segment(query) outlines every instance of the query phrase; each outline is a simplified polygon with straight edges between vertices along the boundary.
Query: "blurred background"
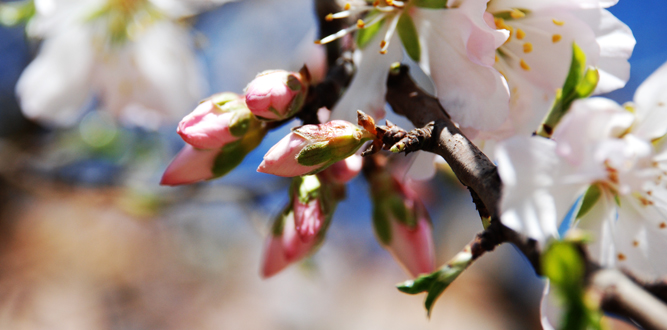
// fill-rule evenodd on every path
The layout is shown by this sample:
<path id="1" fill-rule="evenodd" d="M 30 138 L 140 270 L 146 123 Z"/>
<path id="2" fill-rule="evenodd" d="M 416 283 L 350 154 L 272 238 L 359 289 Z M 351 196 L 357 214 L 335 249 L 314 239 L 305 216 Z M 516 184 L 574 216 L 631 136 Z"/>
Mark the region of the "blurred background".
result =
<path id="1" fill-rule="evenodd" d="M 438 301 L 429 320 L 423 308 L 423 295 L 409 296 L 396 291 L 395 285 L 408 277 L 375 240 L 370 219 L 371 209 L 366 182 L 360 177 L 349 183 L 347 199 L 338 206 L 324 246 L 312 257 L 267 280 L 260 279 L 259 270 L 264 237 L 273 218 L 286 202 L 289 180 L 254 172 L 266 151 L 289 130 L 290 124 L 272 133 L 235 171 L 220 180 L 182 187 L 162 187 L 158 185 L 164 169 L 183 143 L 175 132 L 176 122 L 196 105 L 197 98 L 163 127 L 149 128 L 136 124 L 122 125 L 94 99 L 74 124 L 60 128 L 24 119 L 14 90 L 24 68 L 39 54 L 40 40 L 26 36 L 26 25 L 0 26 L 0 329 L 472 329 L 538 329 L 542 282 L 514 248 L 506 244 L 481 258 L 452 285 Z M 201 96 L 221 91 L 240 92 L 259 71 L 279 68 L 297 70 L 307 58 L 316 34 L 312 0 L 246 0 L 200 9 L 198 15 L 188 12 L 174 20 L 187 29 L 194 51 L 195 69 L 202 73 Z M 483 228 L 467 191 L 445 171 L 439 171 L 434 179 L 424 184 L 422 192 L 434 223 L 438 265 L 446 262 Z M 638 43 L 631 59 L 632 75 L 627 87 L 608 96 L 622 103 L 631 100 L 636 87 L 667 59 L 667 3 L 660 0 L 624 0 L 609 10 L 632 28 Z M 11 14 L 0 10 L 0 17 L 6 24 Z M 618 329 L 633 327 L 615 321 Z"/>

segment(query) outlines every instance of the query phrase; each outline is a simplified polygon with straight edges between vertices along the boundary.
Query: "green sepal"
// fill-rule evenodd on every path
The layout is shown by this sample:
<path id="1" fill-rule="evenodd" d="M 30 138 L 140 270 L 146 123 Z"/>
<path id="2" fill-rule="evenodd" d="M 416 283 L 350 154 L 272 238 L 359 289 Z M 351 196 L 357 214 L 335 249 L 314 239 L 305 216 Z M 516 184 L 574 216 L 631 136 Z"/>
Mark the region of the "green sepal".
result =
<path id="1" fill-rule="evenodd" d="M 211 170 L 213 174 L 212 179 L 218 178 L 224 176 L 240 164 L 248 153 L 256 148 L 260 144 L 267 132 L 267 128 L 260 126 L 259 121 L 251 121 L 250 127 L 245 134 L 240 140 L 230 143 L 221 148 L 219 153 L 215 159 Z"/>
<path id="2" fill-rule="evenodd" d="M 323 141 L 321 142 L 316 142 L 306 145 L 299 153 L 296 157 L 297 162 L 301 165 L 308 166 L 313 166 L 323 164 L 329 162 L 332 158 L 332 149 L 327 147 L 329 146 L 329 141 Z"/>
<path id="3" fill-rule="evenodd" d="M 252 124 L 255 119 L 254 115 L 247 109 L 245 110 L 236 111 L 231 119 L 229 129 L 231 134 L 236 137 L 241 137 L 245 135 L 248 131 Z"/>
<path id="4" fill-rule="evenodd" d="M 599 81 L 599 72 L 597 68 L 588 68 L 585 72 L 579 84 L 576 89 L 577 98 L 585 98 L 590 96 L 594 91 Z"/>
<path id="5" fill-rule="evenodd" d="M 386 246 L 390 244 L 392 239 L 390 223 L 388 222 L 390 221 L 387 213 L 385 209 L 379 201 L 374 201 L 373 212 L 372 221 L 373 219 L 373 226 L 378 239 L 380 243 Z"/>
<path id="6" fill-rule="evenodd" d="M 293 91 L 297 91 L 302 90 L 303 86 L 301 82 L 295 75 L 291 74 L 289 74 L 286 81 L 286 85 L 289 89 Z"/>
<path id="7" fill-rule="evenodd" d="M 0 4 L 0 25 L 11 27 L 28 21 L 34 16 L 36 12 L 35 8 L 34 1 L 30 0 L 24 1 L 19 1 L 3 3 Z"/>
<path id="8" fill-rule="evenodd" d="M 445 8 L 447 4 L 447 0 L 413 0 L 409 3 L 417 7 L 424 8 L 436 9 L 440 9 Z"/>
<path id="9" fill-rule="evenodd" d="M 209 98 L 206 100 L 211 100 L 212 102 L 220 107 L 222 107 L 226 104 L 232 101 L 237 100 L 241 97 L 237 94 L 232 92 L 224 92 L 222 93 L 218 93 L 213 95 Z"/>
<path id="10" fill-rule="evenodd" d="M 293 179 L 291 188 L 292 190 L 292 196 L 296 196 L 302 204 L 306 204 L 311 201 L 317 198 L 320 194 L 322 184 L 317 176 L 313 175 L 305 175 L 307 176 L 295 177 Z"/>
<path id="11" fill-rule="evenodd" d="M 407 53 L 414 61 L 419 62 L 421 54 L 421 50 L 417 30 L 413 21 L 411 17 L 407 11 L 404 11 L 399 18 L 396 28 L 401 41 Z"/>
<path id="12" fill-rule="evenodd" d="M 358 30 L 355 37 L 356 43 L 359 49 L 364 49 L 381 29 L 385 22 L 385 19 L 383 19 L 378 22 L 372 25 L 366 26 L 363 28 Z M 366 21 L 372 20 L 372 17 L 378 14 L 380 12 L 375 10 L 366 16 Z"/>
<path id="13" fill-rule="evenodd" d="M 594 184 L 589 187 L 585 193 L 583 197 L 581 205 L 575 219 L 578 219 L 582 217 L 590 211 L 590 210 L 599 199 L 601 195 L 601 190 L 598 185 Z"/>
<path id="14" fill-rule="evenodd" d="M 472 254 L 467 251 L 461 251 L 451 261 L 436 271 L 430 274 L 420 276 L 416 279 L 407 281 L 397 285 L 399 291 L 409 294 L 417 294 L 423 292 L 427 292 L 427 296 L 425 300 L 425 307 L 429 316 L 435 302 L 448 286 L 469 266 L 472 261 Z"/>

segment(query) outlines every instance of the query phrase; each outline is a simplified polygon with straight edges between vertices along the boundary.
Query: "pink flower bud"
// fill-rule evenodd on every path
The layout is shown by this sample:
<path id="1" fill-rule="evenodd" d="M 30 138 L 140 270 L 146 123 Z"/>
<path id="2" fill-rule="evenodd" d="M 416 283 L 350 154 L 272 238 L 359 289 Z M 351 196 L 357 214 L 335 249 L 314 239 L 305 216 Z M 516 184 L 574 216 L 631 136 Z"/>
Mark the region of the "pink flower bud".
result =
<path id="1" fill-rule="evenodd" d="M 413 277 L 417 277 L 419 274 L 430 273 L 434 271 L 435 267 L 435 261 L 434 244 L 432 236 L 432 228 L 427 216 L 417 219 L 416 226 L 412 227 L 396 221 L 391 221 L 391 239 L 390 243 L 386 248 L 394 257 Z"/>
<path id="2" fill-rule="evenodd" d="M 431 273 L 435 267 L 435 257 L 431 223 L 426 209 L 415 193 L 408 187 L 394 178 L 381 168 L 369 174 L 372 195 L 374 204 L 373 215 L 373 221 L 375 232 L 379 241 L 405 269 L 408 273 L 414 277 L 424 273 Z"/>
<path id="3" fill-rule="evenodd" d="M 262 72 L 250 83 L 246 89 L 246 103 L 251 112 L 258 118 L 266 120 L 281 120 L 291 116 L 300 110 L 303 105 L 307 92 L 310 78 L 306 67 L 298 73 L 281 70 L 269 71 Z"/>
<path id="4" fill-rule="evenodd" d="M 317 173 L 330 165 L 351 155 L 359 149 L 364 142 L 375 137 L 368 132 L 346 121 L 337 120 L 318 125 L 306 125 L 296 128 L 288 135 L 271 148 L 264 157 L 263 161 L 256 171 L 281 176 L 290 177 Z"/>
<path id="5" fill-rule="evenodd" d="M 294 217 L 294 213 L 288 210 L 289 214 L 282 213 L 274 225 L 273 232 L 268 237 L 264 248 L 261 275 L 265 278 L 271 277 L 285 268 L 290 264 L 302 259 L 310 253 L 316 246 L 317 240 L 312 240 L 308 242 L 304 242 L 299 236 L 296 231 Z"/>
<path id="6" fill-rule="evenodd" d="M 219 150 L 202 150 L 196 149 L 192 146 L 186 144 L 184 148 L 179 152 L 169 165 L 164 173 L 160 183 L 162 185 L 175 185 L 188 184 L 213 178 L 214 176 L 212 169 L 215 160 L 219 153 Z"/>
<path id="7" fill-rule="evenodd" d="M 185 142 L 199 149 L 211 149 L 220 148 L 227 144 L 238 140 L 246 133 L 252 119 L 252 116 L 247 109 L 242 100 L 237 95 L 235 100 L 224 100 L 225 104 L 216 104 L 215 97 L 202 103 L 191 113 L 186 116 L 179 124 L 177 131 Z M 225 95 L 229 94 L 236 95 L 232 93 L 224 93 Z"/>
<path id="8" fill-rule="evenodd" d="M 295 229 L 302 241 L 309 242 L 315 239 L 325 221 L 325 215 L 318 199 L 315 199 L 308 202 L 304 203 L 297 198 L 295 198 L 293 205 L 294 213 Z"/>

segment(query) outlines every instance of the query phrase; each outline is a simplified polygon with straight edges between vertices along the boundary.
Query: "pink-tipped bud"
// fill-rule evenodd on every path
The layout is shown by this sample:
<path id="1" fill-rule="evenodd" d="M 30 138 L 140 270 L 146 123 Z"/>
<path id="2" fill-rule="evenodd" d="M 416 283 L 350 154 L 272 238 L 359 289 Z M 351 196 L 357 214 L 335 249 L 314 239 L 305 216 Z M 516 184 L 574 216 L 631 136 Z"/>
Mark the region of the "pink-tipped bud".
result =
<path id="1" fill-rule="evenodd" d="M 300 110 L 303 105 L 308 90 L 310 78 L 306 67 L 299 72 L 290 72 L 282 70 L 266 71 L 259 74 L 254 80 L 250 82 L 246 89 L 246 103 L 251 112 L 260 119 L 267 120 L 282 120 L 290 117 Z"/>
<path id="2" fill-rule="evenodd" d="M 324 124 L 316 125 L 306 125 L 293 129 L 291 133 L 285 137 L 269 150 L 257 170 L 259 172 L 288 177 L 298 176 L 317 173 L 336 162 L 348 157 L 358 150 L 365 141 L 374 138 L 370 133 L 348 122 L 340 120 L 335 120 Z"/>
<path id="3" fill-rule="evenodd" d="M 312 252 L 318 242 L 317 240 L 312 240 L 308 242 L 304 242 L 299 236 L 296 231 L 294 219 L 294 214 L 290 209 L 279 216 L 274 224 L 272 232 L 267 238 L 265 245 L 261 270 L 262 277 L 267 278 L 276 274 L 285 268 L 290 264 L 302 259 Z"/>
<path id="4" fill-rule="evenodd" d="M 431 223 L 427 211 L 417 196 L 406 186 L 387 173 L 371 173 L 371 191 L 374 203 L 373 220 L 374 228 L 379 241 L 405 269 L 411 276 L 416 277 L 421 274 L 434 272 L 435 266 L 435 257 Z"/>
<path id="5" fill-rule="evenodd" d="M 254 120 L 251 114 L 245 105 L 243 99 L 237 95 L 232 93 L 223 93 L 212 97 L 212 98 L 201 103 L 194 111 L 183 118 L 178 127 L 177 132 L 183 139 L 187 143 L 198 149 L 211 149 L 220 148 L 229 143 L 239 140 L 247 131 L 250 125 L 250 121 Z"/>
<path id="6" fill-rule="evenodd" d="M 421 274 L 432 273 L 435 269 L 435 257 L 431 223 L 427 216 L 416 219 L 416 224 L 412 226 L 407 225 L 397 221 L 391 221 L 391 239 L 389 245 L 385 246 L 394 257 L 414 278 Z"/>
<path id="7" fill-rule="evenodd" d="M 318 237 L 323 226 L 325 226 L 330 218 L 336 203 L 331 192 L 330 185 L 320 181 L 319 177 L 314 175 L 298 177 L 294 178 L 290 189 L 291 195 L 291 201 L 294 214 L 295 229 L 300 238 L 305 242 L 309 242 Z"/>
<path id="8" fill-rule="evenodd" d="M 160 183 L 162 185 L 177 185 L 188 184 L 213 178 L 214 176 L 212 169 L 216 158 L 219 154 L 219 150 L 204 150 L 196 149 L 190 145 L 186 145 L 176 156 L 169 165 L 164 173 Z"/>

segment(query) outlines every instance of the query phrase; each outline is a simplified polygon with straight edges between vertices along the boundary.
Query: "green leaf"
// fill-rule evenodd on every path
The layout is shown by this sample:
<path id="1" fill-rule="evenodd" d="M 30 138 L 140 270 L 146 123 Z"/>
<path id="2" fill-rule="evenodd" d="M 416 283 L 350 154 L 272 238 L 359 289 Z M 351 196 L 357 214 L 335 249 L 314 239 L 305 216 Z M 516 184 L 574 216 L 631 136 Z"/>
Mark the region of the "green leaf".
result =
<path id="1" fill-rule="evenodd" d="M 583 259 L 575 246 L 569 242 L 560 241 L 552 243 L 544 254 L 542 259 L 543 261 L 542 266 L 543 274 L 548 277 L 555 286 L 568 292 L 576 292 L 583 287 L 584 264 Z"/>
<path id="2" fill-rule="evenodd" d="M 591 185 L 584 194 L 581 206 L 577 214 L 576 219 L 583 217 L 586 213 L 590 211 L 590 210 L 599 199 L 601 195 L 601 191 L 599 185 Z"/>
<path id="3" fill-rule="evenodd" d="M 409 294 L 417 294 L 423 292 L 427 292 L 427 296 L 425 300 L 425 307 L 429 316 L 436 300 L 442 293 L 472 262 L 472 254 L 465 250 L 460 252 L 451 260 L 445 265 L 438 270 L 428 275 L 422 275 L 416 279 L 407 281 L 397 285 L 399 291 Z"/>
<path id="4" fill-rule="evenodd" d="M 585 68 L 586 62 L 586 55 L 577 44 L 573 42 L 572 47 L 572 55 L 571 62 L 568 74 L 565 82 L 562 89 L 563 95 L 571 95 L 579 84 L 582 79 Z"/>
<path id="5" fill-rule="evenodd" d="M 572 55 L 571 62 L 567 77 L 562 88 L 557 91 L 555 100 L 549 112 L 535 134 L 549 138 L 561 119 L 567 112 L 575 100 L 587 97 L 591 95 L 597 85 L 599 78 L 599 74 L 596 68 L 586 69 L 586 55 L 576 43 L 572 43 Z"/>
<path id="6" fill-rule="evenodd" d="M 404 11 L 399 18 L 397 25 L 397 31 L 403 45 L 407 53 L 414 61 L 419 62 L 421 54 L 421 50 L 418 36 L 416 28 L 412 19 L 408 12 Z"/>
<path id="7" fill-rule="evenodd" d="M 599 73 L 597 68 L 590 68 L 586 70 L 586 71 L 582 79 L 576 89 L 577 98 L 585 98 L 590 96 L 596 88 L 599 81 Z"/>
<path id="8" fill-rule="evenodd" d="M 27 21 L 34 16 L 36 12 L 34 2 L 31 0 L 25 1 L 17 1 L 4 3 L 0 3 L 0 25 L 7 26 L 14 26 L 23 23 Z"/>
<path id="9" fill-rule="evenodd" d="M 447 4 L 447 0 L 412 0 L 410 3 L 417 7 L 423 8 L 440 9 L 445 8 Z"/>
<path id="10" fill-rule="evenodd" d="M 385 18 L 374 24 L 369 26 L 365 26 L 364 28 L 358 30 L 356 34 L 356 41 L 357 45 L 360 49 L 364 49 L 381 29 L 385 22 Z M 366 16 L 366 20 L 370 21 L 375 14 L 376 16 L 379 12 L 375 11 L 370 13 L 370 14 Z"/>

